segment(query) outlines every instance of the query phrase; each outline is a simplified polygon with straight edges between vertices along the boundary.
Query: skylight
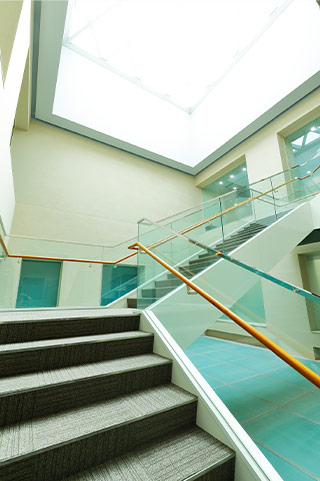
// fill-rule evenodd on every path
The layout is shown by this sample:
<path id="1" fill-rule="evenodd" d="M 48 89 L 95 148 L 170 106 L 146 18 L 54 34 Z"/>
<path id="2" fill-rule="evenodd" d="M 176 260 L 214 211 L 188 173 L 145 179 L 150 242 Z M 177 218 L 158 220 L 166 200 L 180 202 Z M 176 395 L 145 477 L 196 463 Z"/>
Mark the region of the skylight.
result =
<path id="1" fill-rule="evenodd" d="M 288 0 L 109 0 L 72 0 L 69 7 L 68 18 L 64 39 L 64 45 L 165 100 L 190 113 L 200 104 L 229 70 L 274 20 L 284 4 L 288 4 Z"/>

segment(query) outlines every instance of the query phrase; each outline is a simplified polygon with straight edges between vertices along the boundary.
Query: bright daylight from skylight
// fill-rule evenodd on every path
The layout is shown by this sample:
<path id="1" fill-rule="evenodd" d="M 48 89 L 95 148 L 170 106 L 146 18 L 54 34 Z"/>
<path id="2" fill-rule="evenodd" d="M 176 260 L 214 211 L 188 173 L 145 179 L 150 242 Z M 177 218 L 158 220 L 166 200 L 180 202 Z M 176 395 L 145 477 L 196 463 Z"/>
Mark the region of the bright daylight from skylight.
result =
<path id="1" fill-rule="evenodd" d="M 285 0 L 71 0 L 63 45 L 82 55 L 176 106 L 190 113 L 202 102 L 215 86 L 251 45 L 275 19 Z"/>

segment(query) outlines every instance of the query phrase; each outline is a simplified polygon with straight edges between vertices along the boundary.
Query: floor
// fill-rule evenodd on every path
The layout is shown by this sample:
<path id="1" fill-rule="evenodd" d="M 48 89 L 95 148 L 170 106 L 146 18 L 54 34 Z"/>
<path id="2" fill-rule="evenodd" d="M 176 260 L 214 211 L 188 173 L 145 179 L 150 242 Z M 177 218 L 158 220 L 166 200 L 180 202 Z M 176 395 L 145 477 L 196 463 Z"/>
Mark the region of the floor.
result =
<path id="1" fill-rule="evenodd" d="M 287 365 L 273 353 L 265 349 L 208 337 L 201 337 L 186 349 L 186 353 L 208 382 L 279 473 L 285 481 L 305 481 L 320 480 L 320 390 Z M 320 361 L 301 360 L 307 366 L 320 374 Z"/>

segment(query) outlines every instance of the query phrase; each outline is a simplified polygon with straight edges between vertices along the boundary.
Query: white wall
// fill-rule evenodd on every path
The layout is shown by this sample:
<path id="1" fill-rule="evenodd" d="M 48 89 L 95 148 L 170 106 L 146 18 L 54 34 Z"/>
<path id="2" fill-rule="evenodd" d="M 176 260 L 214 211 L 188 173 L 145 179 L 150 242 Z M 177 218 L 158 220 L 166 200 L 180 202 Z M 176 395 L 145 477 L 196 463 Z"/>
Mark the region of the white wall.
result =
<path id="1" fill-rule="evenodd" d="M 5 54 L 5 82 L 0 78 L 0 191 L 0 214 L 6 231 L 9 232 L 12 220 L 15 199 L 11 164 L 10 143 L 11 133 L 18 101 L 25 65 L 30 43 L 30 20 L 31 4 L 30 0 L 24 0 L 21 10 L 21 2 L 0 2 L 0 30 L 2 34 L 0 38 L 1 43 L 0 48 Z M 7 32 L 8 25 L 11 35 L 8 39 L 3 33 Z M 12 31 L 17 34 L 12 36 Z M 19 17 L 20 8 L 21 12 Z"/>
<path id="2" fill-rule="evenodd" d="M 137 233 L 137 221 L 144 216 L 156 220 L 192 206 L 201 202 L 201 190 L 194 185 L 194 179 L 190 176 L 132 155 L 119 150 L 37 122 L 31 122 L 29 132 L 16 130 L 13 137 L 12 147 L 13 169 L 17 204 L 11 233 L 14 234 L 91 243 L 105 245 L 115 244 L 134 237 Z"/>

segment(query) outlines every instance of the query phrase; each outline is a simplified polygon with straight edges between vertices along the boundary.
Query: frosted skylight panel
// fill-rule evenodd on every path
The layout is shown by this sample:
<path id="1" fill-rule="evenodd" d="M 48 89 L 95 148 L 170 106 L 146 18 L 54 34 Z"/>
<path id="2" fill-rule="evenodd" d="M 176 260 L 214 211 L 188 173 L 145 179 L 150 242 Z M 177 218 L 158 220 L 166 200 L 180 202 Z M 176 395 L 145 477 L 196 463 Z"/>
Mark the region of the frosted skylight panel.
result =
<path id="1" fill-rule="evenodd" d="M 228 70 L 267 27 L 281 5 L 289 1 L 281 0 L 84 0 L 73 0 L 69 14 L 69 27 L 65 33 L 64 45 L 98 62 L 106 68 L 168 101 L 190 113 L 207 96 Z"/>

